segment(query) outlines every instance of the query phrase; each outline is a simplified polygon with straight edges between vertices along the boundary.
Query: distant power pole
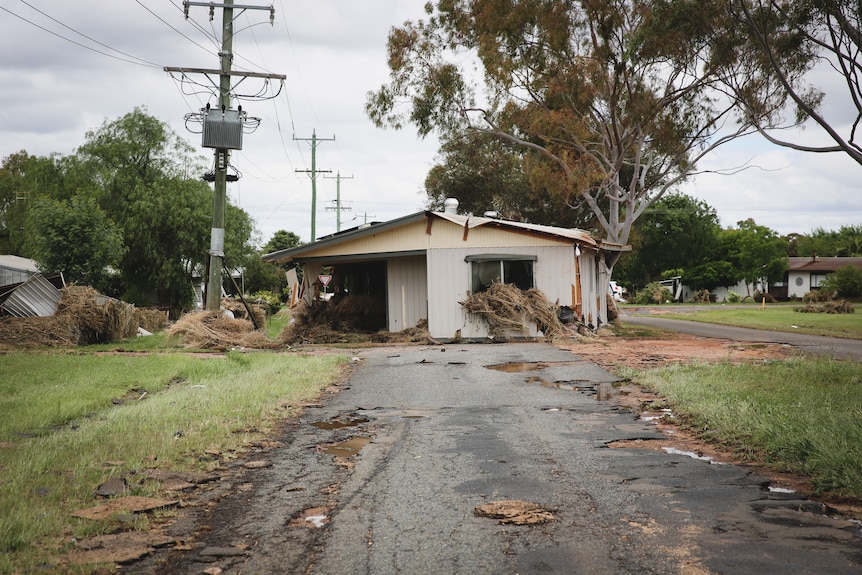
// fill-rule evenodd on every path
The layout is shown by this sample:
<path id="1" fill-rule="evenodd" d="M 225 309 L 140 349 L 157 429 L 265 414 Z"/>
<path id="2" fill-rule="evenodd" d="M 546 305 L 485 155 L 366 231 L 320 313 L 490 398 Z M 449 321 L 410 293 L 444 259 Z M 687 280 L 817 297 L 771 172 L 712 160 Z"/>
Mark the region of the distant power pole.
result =
<path id="1" fill-rule="evenodd" d="M 311 170 L 303 170 L 297 169 L 296 172 L 304 172 L 310 174 L 312 185 L 312 199 L 311 222 L 311 240 L 313 243 L 316 239 L 316 188 L 317 172 L 323 172 L 330 173 L 332 170 L 317 170 L 316 165 L 316 150 L 318 142 L 323 141 L 335 141 L 335 135 L 331 138 L 317 138 L 314 130 L 311 138 L 296 138 L 294 135 L 293 139 L 297 141 L 311 141 Z"/>
<path id="2" fill-rule="evenodd" d="M 342 179 L 353 179 L 353 176 L 341 176 L 339 170 L 335 178 L 328 178 L 330 179 L 336 179 L 337 185 L 337 197 L 335 202 L 335 206 L 332 208 L 327 207 L 326 210 L 332 210 L 336 211 L 337 217 L 337 232 L 341 232 L 341 221 L 340 214 L 342 210 L 350 210 L 350 207 L 343 207 L 341 203 L 340 184 Z M 324 178 L 327 178 L 325 175 Z"/>
<path id="3" fill-rule="evenodd" d="M 215 149 L 215 168 L 211 178 L 203 178 L 214 182 L 213 213 L 207 277 L 206 310 L 219 310 L 221 302 L 221 282 L 224 263 L 224 250 L 227 171 L 231 149 L 242 149 L 242 135 L 245 130 L 253 131 L 259 123 L 259 119 L 249 118 L 240 106 L 237 110 L 231 110 L 231 75 L 247 78 L 277 79 L 283 82 L 287 76 L 252 72 L 232 72 L 234 8 L 241 10 L 270 10 L 270 23 L 274 21 L 274 7 L 235 5 L 233 0 L 226 0 L 222 3 L 184 1 L 183 3 L 186 19 L 191 6 L 209 7 L 211 21 L 216 7 L 222 9 L 222 44 L 220 54 L 220 68 L 216 70 L 211 69 L 164 67 L 165 72 L 181 74 L 184 79 L 188 73 L 201 74 L 208 78 L 219 75 L 218 86 L 211 80 L 218 93 L 218 107 L 212 110 L 209 105 L 198 114 L 187 114 L 187 119 L 201 120 L 202 126 L 202 146 Z"/>

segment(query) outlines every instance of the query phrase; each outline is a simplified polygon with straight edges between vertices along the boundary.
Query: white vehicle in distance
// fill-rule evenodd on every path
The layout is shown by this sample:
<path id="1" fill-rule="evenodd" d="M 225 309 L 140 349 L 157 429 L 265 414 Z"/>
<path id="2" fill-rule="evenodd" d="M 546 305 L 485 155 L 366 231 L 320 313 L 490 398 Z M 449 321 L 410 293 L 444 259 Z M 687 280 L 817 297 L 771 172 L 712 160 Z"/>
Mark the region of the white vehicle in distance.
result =
<path id="1" fill-rule="evenodd" d="M 624 294 L 625 290 L 623 287 L 618 285 L 615 281 L 611 280 L 609 284 L 609 292 L 615 301 L 620 302 L 624 302 L 625 300 Z"/>

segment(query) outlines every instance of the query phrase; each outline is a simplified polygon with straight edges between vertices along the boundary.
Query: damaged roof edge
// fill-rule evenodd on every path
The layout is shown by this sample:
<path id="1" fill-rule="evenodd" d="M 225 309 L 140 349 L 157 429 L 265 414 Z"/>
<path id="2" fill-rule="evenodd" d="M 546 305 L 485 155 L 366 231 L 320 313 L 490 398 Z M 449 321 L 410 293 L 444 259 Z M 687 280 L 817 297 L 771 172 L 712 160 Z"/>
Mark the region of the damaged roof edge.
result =
<path id="1" fill-rule="evenodd" d="M 268 262 L 279 263 L 287 263 L 306 252 L 330 245 L 336 245 L 340 243 L 353 240 L 378 233 L 410 223 L 424 218 L 427 213 L 423 211 L 385 222 L 375 223 L 344 232 L 298 246 L 262 255 L 261 259 Z"/>
<path id="2" fill-rule="evenodd" d="M 457 225 L 473 228 L 487 225 L 506 229 L 513 232 L 528 233 L 565 238 L 573 242 L 599 249 L 606 249 L 610 251 L 628 251 L 632 247 L 605 243 L 595 238 L 587 231 L 575 228 L 565 228 L 475 216 L 451 214 L 426 210 L 385 222 L 372 224 L 336 234 L 302 245 L 262 255 L 262 261 L 277 263 L 288 263 L 300 258 L 303 254 L 324 247 L 350 241 L 396 228 L 424 219 L 438 218 L 446 220 Z"/>

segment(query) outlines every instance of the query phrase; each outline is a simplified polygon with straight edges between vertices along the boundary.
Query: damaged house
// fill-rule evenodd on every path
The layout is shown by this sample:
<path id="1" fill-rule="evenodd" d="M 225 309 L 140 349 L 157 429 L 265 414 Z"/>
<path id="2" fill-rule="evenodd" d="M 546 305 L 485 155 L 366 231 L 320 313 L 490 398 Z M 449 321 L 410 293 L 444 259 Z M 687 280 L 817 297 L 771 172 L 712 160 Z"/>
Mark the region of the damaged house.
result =
<path id="1" fill-rule="evenodd" d="M 449 199 L 444 212 L 424 211 L 386 222 L 370 224 L 322 238 L 317 241 L 262 256 L 264 261 L 282 264 L 295 263 L 302 268 L 302 281 L 297 294 L 309 305 L 322 298 L 342 301 L 346 298 L 356 298 L 354 309 L 361 310 L 360 328 L 367 331 L 386 329 L 395 332 L 425 324 L 432 338 L 448 339 L 458 334 L 465 339 L 484 339 L 489 335 L 487 323 L 460 305 L 470 294 L 485 290 L 494 283 L 512 284 L 524 290 L 535 288 L 541 291 L 550 303 L 573 310 L 576 319 L 593 328 L 607 322 L 607 299 L 598 286 L 607 286 L 608 277 L 600 278 L 603 244 L 585 231 L 457 214 L 457 201 Z M 535 324 L 522 331 L 528 338 L 543 335 Z"/>

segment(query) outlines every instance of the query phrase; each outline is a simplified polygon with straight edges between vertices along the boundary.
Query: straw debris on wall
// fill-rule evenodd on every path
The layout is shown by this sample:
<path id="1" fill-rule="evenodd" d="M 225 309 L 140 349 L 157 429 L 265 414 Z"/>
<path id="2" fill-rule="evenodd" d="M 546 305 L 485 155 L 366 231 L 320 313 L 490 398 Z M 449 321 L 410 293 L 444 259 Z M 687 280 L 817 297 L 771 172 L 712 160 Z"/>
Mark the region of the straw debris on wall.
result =
<path id="1" fill-rule="evenodd" d="M 525 337 L 529 335 L 530 322 L 534 323 L 547 339 L 571 334 L 559 318 L 557 306 L 548 301 L 544 293 L 535 288 L 522 290 L 511 284 L 494 283 L 486 291 L 469 294 L 465 300 L 459 303 L 470 313 L 476 315 L 486 322 L 489 334 L 495 338 L 505 339 L 514 333 L 518 333 Z"/>

